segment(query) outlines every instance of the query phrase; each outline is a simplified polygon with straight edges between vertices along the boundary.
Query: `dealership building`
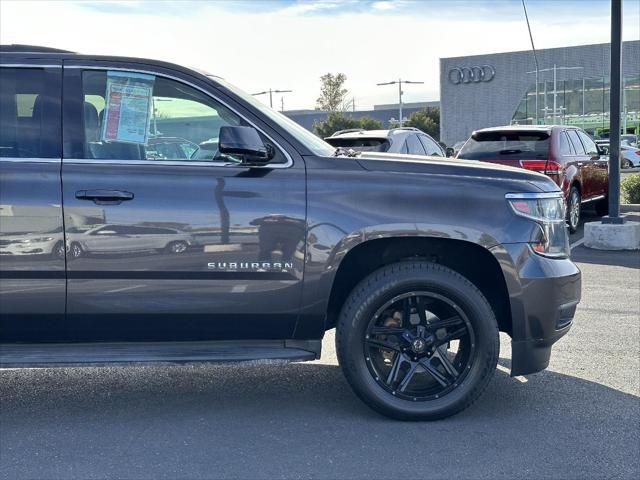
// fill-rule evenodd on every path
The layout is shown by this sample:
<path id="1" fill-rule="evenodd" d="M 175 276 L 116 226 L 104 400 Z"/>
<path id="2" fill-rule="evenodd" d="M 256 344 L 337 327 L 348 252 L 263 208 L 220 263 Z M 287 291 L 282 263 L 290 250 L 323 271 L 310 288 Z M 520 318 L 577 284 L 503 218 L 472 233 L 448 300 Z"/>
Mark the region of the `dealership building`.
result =
<path id="1" fill-rule="evenodd" d="M 536 87 L 536 67 L 532 51 L 527 51 L 445 58 L 440 59 L 440 100 L 441 116 L 440 139 L 449 146 L 467 139 L 474 130 L 494 126 L 516 124 L 567 124 L 581 127 L 596 136 L 608 136 L 609 118 L 609 76 L 610 44 L 589 45 L 537 50 L 538 66 L 538 81 Z M 622 124 L 629 133 L 640 134 L 640 40 L 623 43 L 623 79 L 624 87 Z"/>

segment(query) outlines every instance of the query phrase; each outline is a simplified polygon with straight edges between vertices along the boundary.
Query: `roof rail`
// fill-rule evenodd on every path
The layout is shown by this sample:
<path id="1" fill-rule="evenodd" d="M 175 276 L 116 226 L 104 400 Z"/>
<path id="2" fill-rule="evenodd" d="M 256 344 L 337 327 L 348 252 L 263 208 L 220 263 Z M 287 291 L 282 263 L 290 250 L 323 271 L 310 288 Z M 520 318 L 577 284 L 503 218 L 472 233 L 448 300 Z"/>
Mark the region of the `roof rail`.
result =
<path id="1" fill-rule="evenodd" d="M 18 44 L 8 44 L 6 45 L 0 45 L 0 52 L 7 53 L 77 53 L 72 51 L 48 47 L 28 45 Z"/>
<path id="2" fill-rule="evenodd" d="M 333 137 L 334 136 L 346 133 L 358 132 L 362 132 L 366 130 L 359 128 L 354 128 L 352 129 L 345 129 L 334 132 L 331 136 Z"/>
<path id="3" fill-rule="evenodd" d="M 390 129 L 393 130 L 400 130 L 417 131 L 419 132 L 422 131 L 415 127 L 398 127 Z"/>

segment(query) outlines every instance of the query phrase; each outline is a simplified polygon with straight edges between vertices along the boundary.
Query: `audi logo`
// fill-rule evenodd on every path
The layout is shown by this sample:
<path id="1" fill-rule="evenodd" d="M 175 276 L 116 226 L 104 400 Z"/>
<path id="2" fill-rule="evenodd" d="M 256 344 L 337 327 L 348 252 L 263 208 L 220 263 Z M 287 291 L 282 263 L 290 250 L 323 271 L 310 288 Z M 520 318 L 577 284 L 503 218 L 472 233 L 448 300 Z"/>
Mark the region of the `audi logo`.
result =
<path id="1" fill-rule="evenodd" d="M 449 70 L 448 74 L 448 78 L 450 82 L 456 85 L 463 83 L 463 84 L 485 82 L 491 81 L 495 75 L 495 68 L 490 65 L 481 65 L 483 66 L 461 67 L 455 67 Z"/>

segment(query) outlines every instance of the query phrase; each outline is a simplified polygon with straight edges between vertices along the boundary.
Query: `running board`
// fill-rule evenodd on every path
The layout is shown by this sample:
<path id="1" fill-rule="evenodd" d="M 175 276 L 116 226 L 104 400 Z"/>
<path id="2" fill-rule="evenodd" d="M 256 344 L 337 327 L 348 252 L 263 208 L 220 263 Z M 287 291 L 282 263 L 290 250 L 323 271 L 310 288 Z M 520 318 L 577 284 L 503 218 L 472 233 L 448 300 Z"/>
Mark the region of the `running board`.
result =
<path id="1" fill-rule="evenodd" d="M 172 342 L 106 343 L 26 344 L 0 344 L 0 368 L 72 366 L 97 366 L 118 364 L 161 363 L 178 364 L 200 362 L 291 361 L 308 361 L 320 358 L 321 340 L 301 340 L 255 341 L 243 341 Z"/>

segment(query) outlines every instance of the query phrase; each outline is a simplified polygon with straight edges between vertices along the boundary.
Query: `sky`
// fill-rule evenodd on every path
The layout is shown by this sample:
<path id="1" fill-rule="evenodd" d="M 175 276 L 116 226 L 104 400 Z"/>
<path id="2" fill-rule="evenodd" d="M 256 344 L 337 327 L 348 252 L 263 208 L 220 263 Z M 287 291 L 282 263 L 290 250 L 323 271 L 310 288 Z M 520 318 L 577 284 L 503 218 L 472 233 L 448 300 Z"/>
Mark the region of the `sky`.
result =
<path id="1" fill-rule="evenodd" d="M 367 109 L 376 104 L 397 102 L 397 89 L 393 86 L 377 87 L 376 83 L 402 79 L 426 82 L 422 85 L 406 85 L 403 98 L 405 102 L 439 100 L 439 58 L 531 49 L 531 45 L 520 0 L 307 0 L 127 1 L 60 1 L 0 0 L 0 43 L 40 45 L 91 54 L 120 55 L 159 59 L 202 69 L 220 76 L 250 93 L 271 89 L 294 90 L 283 97 L 285 110 L 314 108 L 320 87 L 320 76 L 328 72 L 347 74 L 347 86 L 357 109 Z M 610 38 L 609 24 L 610 0 L 525 0 L 537 49 L 608 42 Z M 640 40 L 640 0 L 624 0 L 623 40 Z M 274 106 L 280 108 L 280 95 L 274 94 Z M 260 99 L 268 103 L 268 94 Z"/>

